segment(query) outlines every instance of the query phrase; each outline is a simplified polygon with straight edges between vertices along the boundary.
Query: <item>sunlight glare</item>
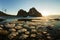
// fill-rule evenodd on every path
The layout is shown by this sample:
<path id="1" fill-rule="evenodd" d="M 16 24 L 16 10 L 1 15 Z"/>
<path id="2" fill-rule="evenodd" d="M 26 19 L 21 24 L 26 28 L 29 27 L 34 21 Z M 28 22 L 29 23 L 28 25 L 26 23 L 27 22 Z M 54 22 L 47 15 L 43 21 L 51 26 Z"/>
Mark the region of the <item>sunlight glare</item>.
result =
<path id="1" fill-rule="evenodd" d="M 43 11 L 42 15 L 44 16 L 48 16 L 49 15 L 47 11 Z"/>

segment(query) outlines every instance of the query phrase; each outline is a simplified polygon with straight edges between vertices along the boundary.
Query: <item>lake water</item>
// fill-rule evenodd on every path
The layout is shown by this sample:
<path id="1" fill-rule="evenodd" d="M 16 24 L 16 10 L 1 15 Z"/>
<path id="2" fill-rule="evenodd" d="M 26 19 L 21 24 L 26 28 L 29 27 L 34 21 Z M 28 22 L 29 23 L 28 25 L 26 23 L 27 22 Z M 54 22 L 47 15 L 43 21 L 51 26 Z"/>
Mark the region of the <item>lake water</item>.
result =
<path id="1" fill-rule="evenodd" d="M 59 17 L 52 17 L 52 16 L 51 17 L 2 17 L 5 18 L 6 20 L 4 20 L 2 25 L 0 25 L 0 33 L 2 35 L 6 33 L 8 35 L 6 37 L 7 40 L 8 40 L 8 37 L 9 39 L 14 40 L 16 39 L 16 40 L 25 40 L 26 39 L 26 40 L 30 40 L 31 39 L 31 40 L 60 40 L 60 20 L 53 20 L 57 18 L 60 19 L 60 16 Z M 0 37 L 2 37 L 2 39 L 6 40 L 4 38 L 5 38 L 5 36 L 0 36 Z M 18 21 L 18 18 L 20 21 Z M 28 21 L 28 18 L 30 21 Z M 23 19 L 23 21 L 21 19 Z M 32 20 L 29 19 L 32 19 Z M 2 30 L 3 30 L 3 31 Z M 2 33 L 2 34 L 1 33 Z M 13 37 L 13 38 L 12 37 Z"/>
<path id="2" fill-rule="evenodd" d="M 53 16 L 50 16 L 46 17 L 7 17 L 9 18 L 5 17 L 6 19 L 6 20 L 2 22 L 10 22 L 17 21 L 19 19 L 33 19 L 31 20 L 36 22 L 36 24 L 40 24 L 46 26 L 51 25 L 57 28 L 59 28 L 60 26 L 60 21 L 56 20 L 53 19 L 58 18 L 60 19 L 60 16 L 55 16 L 57 17 Z M 30 22 L 29 20 L 28 22 Z M 38 19 L 38 20 L 37 21 L 37 19 Z"/>

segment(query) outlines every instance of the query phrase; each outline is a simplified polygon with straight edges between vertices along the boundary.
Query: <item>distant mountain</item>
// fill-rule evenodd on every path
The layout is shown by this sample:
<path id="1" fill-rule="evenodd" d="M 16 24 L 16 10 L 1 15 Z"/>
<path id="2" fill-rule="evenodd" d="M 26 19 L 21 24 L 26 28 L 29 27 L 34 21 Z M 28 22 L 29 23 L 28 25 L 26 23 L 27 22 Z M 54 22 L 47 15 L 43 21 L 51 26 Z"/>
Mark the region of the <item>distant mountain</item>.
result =
<path id="1" fill-rule="evenodd" d="M 10 15 L 5 13 L 1 11 L 0 12 L 0 16 L 12 16 L 14 15 Z"/>
<path id="2" fill-rule="evenodd" d="M 29 12 L 27 12 L 22 9 L 18 11 L 17 16 L 26 17 L 28 16 L 33 17 L 42 17 L 42 15 L 43 14 L 39 13 L 34 7 L 30 9 Z"/>

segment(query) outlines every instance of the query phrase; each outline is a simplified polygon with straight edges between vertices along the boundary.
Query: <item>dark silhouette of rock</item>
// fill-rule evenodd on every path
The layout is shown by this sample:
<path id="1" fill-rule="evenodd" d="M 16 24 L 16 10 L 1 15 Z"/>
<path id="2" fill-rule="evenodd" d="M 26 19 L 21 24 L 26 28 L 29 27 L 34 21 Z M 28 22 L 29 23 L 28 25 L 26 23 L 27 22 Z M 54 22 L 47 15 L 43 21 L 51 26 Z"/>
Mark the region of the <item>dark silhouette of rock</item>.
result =
<path id="1" fill-rule="evenodd" d="M 30 9 L 28 13 L 30 15 L 28 16 L 35 17 L 42 17 L 42 15 L 43 14 L 39 13 L 34 7 Z"/>
<path id="2" fill-rule="evenodd" d="M 56 19 L 53 20 L 60 21 L 59 17 L 58 19 L 57 17 Z"/>
<path id="3" fill-rule="evenodd" d="M 24 17 L 28 17 L 26 16 L 33 17 L 42 17 L 42 15 L 43 14 L 39 13 L 34 7 L 30 9 L 29 12 L 24 11 L 23 9 L 19 10 L 17 16 Z"/>
<path id="4" fill-rule="evenodd" d="M 17 16 L 23 17 L 27 17 L 28 15 L 28 13 L 22 9 L 20 11 L 19 9 Z"/>
<path id="5" fill-rule="evenodd" d="M 0 18 L 0 22 L 4 21 L 6 19 Z"/>
<path id="6" fill-rule="evenodd" d="M 5 13 L 1 11 L 0 12 L 0 16 L 13 16 L 15 15 L 10 15 Z"/>

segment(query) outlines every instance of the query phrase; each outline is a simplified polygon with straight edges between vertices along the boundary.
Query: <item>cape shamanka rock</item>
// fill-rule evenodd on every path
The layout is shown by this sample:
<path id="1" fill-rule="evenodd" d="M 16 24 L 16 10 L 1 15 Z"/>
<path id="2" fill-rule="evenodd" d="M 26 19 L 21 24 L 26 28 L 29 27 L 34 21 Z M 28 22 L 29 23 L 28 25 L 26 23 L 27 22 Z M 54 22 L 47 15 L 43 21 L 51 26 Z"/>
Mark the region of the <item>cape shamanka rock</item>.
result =
<path id="1" fill-rule="evenodd" d="M 22 9 L 20 11 L 19 9 L 17 16 L 26 17 L 28 16 L 28 13 Z"/>
<path id="2" fill-rule="evenodd" d="M 42 17 L 42 14 L 38 12 L 35 8 L 31 8 L 28 13 L 30 15 L 28 16 L 35 17 Z"/>
<path id="3" fill-rule="evenodd" d="M 23 9 L 19 10 L 17 16 L 26 17 L 28 16 L 33 17 L 42 17 L 42 15 L 43 14 L 39 13 L 34 7 L 30 9 L 29 12 L 24 11 Z"/>

